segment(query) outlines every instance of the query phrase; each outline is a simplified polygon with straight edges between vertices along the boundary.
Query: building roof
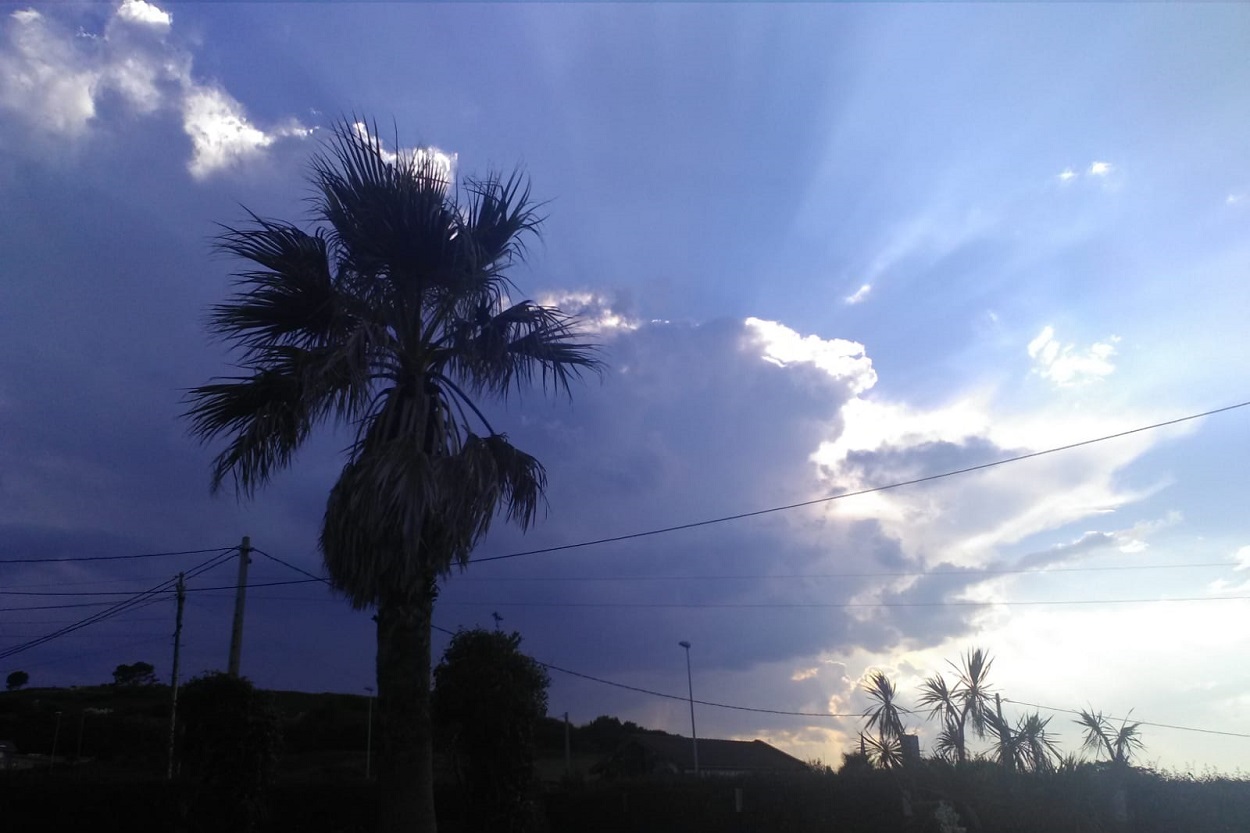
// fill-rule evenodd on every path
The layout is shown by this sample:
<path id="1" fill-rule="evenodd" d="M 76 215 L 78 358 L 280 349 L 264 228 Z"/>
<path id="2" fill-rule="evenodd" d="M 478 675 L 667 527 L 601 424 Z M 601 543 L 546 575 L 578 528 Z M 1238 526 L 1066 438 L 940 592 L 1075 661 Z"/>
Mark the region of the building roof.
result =
<path id="1" fill-rule="evenodd" d="M 805 771 L 808 767 L 804 762 L 760 740 L 744 741 L 698 738 L 699 770 L 735 772 L 768 772 Z M 640 734 L 630 738 L 622 748 L 634 745 L 641 748 L 650 760 L 671 763 L 680 771 L 694 771 L 694 752 L 691 739 L 681 736 L 657 734 Z"/>

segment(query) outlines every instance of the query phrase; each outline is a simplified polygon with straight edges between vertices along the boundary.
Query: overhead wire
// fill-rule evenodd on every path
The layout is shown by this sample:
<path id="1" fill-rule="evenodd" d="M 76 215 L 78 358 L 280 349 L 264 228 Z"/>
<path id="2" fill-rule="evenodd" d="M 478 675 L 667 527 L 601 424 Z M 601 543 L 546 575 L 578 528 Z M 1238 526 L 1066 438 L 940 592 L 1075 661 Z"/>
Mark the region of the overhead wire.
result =
<path id="1" fill-rule="evenodd" d="M 37 638 L 0 650 L 0 659 L 7 658 L 24 652 L 87 627 L 110 619 L 130 610 L 165 601 L 169 598 L 165 593 L 170 592 L 177 579 L 172 578 L 161 582 L 153 587 L 116 603 L 99 603 L 108 605 L 107 609 L 89 616 Z M 184 578 L 194 578 L 218 566 L 233 556 L 234 547 L 225 552 L 216 549 L 217 555 L 202 562 L 184 573 Z M 29 609 L 46 609 L 65 606 L 45 606 L 41 608 L 26 608 Z M 87 605 L 98 603 L 81 603 Z"/>
<path id="2" fill-rule="evenodd" d="M 812 712 L 737 705 L 705 700 L 662 692 L 606 679 L 535 659 L 536 663 L 547 669 L 578 678 L 637 693 L 710 707 L 742 712 L 786 716 L 841 719 L 862 718 L 864 713 Z M 1147 721 L 1138 721 L 1142 725 L 1175 730 L 1242 738 L 1250 738 L 1250 734 L 1213 730 Z M 316 576 L 300 567 L 270 554 L 254 549 L 253 551 L 306 576 L 312 581 L 330 584 L 328 579 Z M 1079 715 L 1080 711 L 1038 705 L 1004 697 L 1004 702 L 1052 711 Z M 454 637 L 457 632 L 432 623 L 430 629 Z"/>
<path id="3" fill-rule="evenodd" d="M 0 564 L 30 564 L 109 561 L 142 559 L 213 553 L 234 549 L 238 547 L 216 547 L 203 549 L 158 552 L 124 555 L 39 558 L 12 558 L 0 559 Z"/>
<path id="4" fill-rule="evenodd" d="M 488 563 L 534 555 L 565 551 L 642 538 L 740 520 L 882 492 L 939 480 L 1074 449 L 1186 422 L 1250 406 L 1250 401 L 1243 402 L 1098 437 L 926 476 L 789 504 L 653 529 L 573 543 L 516 552 L 493 556 L 469 559 L 467 563 Z"/>

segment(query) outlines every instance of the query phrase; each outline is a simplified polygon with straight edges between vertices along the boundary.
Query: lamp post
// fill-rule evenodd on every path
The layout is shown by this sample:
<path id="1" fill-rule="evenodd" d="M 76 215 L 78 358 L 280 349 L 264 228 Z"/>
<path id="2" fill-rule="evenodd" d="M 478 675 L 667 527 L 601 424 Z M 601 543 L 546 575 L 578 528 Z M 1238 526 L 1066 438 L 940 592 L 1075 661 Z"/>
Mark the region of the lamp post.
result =
<path id="1" fill-rule="evenodd" d="M 60 728 L 61 727 L 62 711 L 55 711 L 56 720 L 51 754 L 49 762 L 49 771 L 54 767 Z"/>
<path id="2" fill-rule="evenodd" d="M 371 775 L 371 745 L 372 723 L 372 707 L 374 696 L 374 688 L 366 686 L 364 689 L 368 693 L 367 724 L 366 766 L 365 776 L 368 781 Z"/>
<path id="3" fill-rule="evenodd" d="M 693 758 L 695 774 L 699 775 L 700 772 L 694 710 L 690 654 L 691 643 L 684 640 L 677 643 L 685 649 L 686 654 L 688 678 L 688 685 L 691 721 Z"/>

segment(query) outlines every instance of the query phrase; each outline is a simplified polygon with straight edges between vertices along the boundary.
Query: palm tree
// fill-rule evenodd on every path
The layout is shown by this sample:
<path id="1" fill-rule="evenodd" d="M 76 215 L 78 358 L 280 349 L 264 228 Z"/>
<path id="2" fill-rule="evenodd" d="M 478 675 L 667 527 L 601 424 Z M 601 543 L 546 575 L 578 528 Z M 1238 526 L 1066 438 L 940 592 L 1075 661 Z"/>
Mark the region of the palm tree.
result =
<path id="1" fill-rule="evenodd" d="M 967 730 L 970 726 L 977 737 L 984 738 L 992 711 L 990 704 L 993 690 L 988 682 L 988 673 L 994 661 L 982 649 L 978 648 L 965 653 L 960 667 L 949 663 L 958 675 L 953 687 L 939 673 L 927 679 L 921 685 L 920 705 L 928 710 L 930 719 L 941 719 L 943 727 L 938 736 L 936 748 L 941 755 L 954 758 L 960 764 L 967 760 Z"/>
<path id="2" fill-rule="evenodd" d="M 894 684 L 884 672 L 875 669 L 869 676 L 864 688 L 875 703 L 861 715 L 866 718 L 865 733 L 861 733 L 861 750 L 884 768 L 892 768 L 902 762 L 902 737 L 905 731 L 901 715 L 907 711 L 896 703 L 897 690 Z M 869 734 L 876 728 L 876 737 Z"/>
<path id="3" fill-rule="evenodd" d="M 1085 734 L 1083 748 L 1092 752 L 1105 752 L 1112 764 L 1119 766 L 1127 766 L 1133 753 L 1143 748 L 1140 732 L 1141 722 L 1130 723 L 1127 716 L 1118 728 L 1113 725 L 1110 719 L 1101 712 L 1081 710 L 1076 723 L 1084 728 Z"/>
<path id="4" fill-rule="evenodd" d="M 467 558 L 498 512 L 525 529 L 535 519 L 545 486 L 544 468 L 492 427 L 475 400 L 482 396 L 504 397 L 534 381 L 565 393 L 582 371 L 599 369 L 594 347 L 581 340 L 574 321 L 558 310 L 525 301 L 511 304 L 508 269 L 522 258 L 525 235 L 535 233 L 540 220 L 521 176 L 468 179 L 456 187 L 430 154 L 385 151 L 374 130 L 343 119 L 310 167 L 315 227 L 310 233 L 289 223 L 252 216 L 245 228 L 224 228 L 217 248 L 246 262 L 231 299 L 213 309 L 209 328 L 241 352 L 241 374 L 191 389 L 187 416 L 200 440 L 229 439 L 212 467 L 213 489 L 231 481 L 237 493 L 249 496 L 287 464 L 315 427 L 328 422 L 352 427 L 355 436 L 324 513 L 319 545 L 331 583 L 358 609 L 376 607 L 380 829 L 435 831 L 430 720 L 430 628 L 438 581 Z"/>
<path id="5" fill-rule="evenodd" d="M 1019 718 L 1016 729 L 1018 759 L 1022 770 L 1038 773 L 1054 771 L 1056 761 L 1062 757 L 1054 735 L 1046 730 L 1051 718 L 1042 719 L 1039 713 L 1034 712 Z"/>

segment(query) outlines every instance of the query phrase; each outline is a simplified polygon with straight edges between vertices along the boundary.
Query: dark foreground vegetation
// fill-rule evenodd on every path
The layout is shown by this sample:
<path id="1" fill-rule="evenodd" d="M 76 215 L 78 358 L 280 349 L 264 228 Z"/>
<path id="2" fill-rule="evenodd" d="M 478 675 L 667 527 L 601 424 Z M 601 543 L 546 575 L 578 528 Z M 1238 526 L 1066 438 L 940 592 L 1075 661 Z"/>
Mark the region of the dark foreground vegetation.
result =
<path id="1" fill-rule="evenodd" d="M 1023 833 L 1130 831 L 1137 833 L 1243 833 L 1250 828 L 1250 781 L 1220 777 L 1197 778 L 1133 769 L 1124 778 L 1125 821 L 1117 821 L 1116 787 L 1106 770 L 1092 764 L 1067 773 L 1009 775 L 986 763 L 958 766 L 924 763 L 912 779 L 878 770 L 814 773 L 805 777 L 607 782 L 553 786 L 538 795 L 532 830 L 554 833 L 778 833 L 911 833 L 915 831 L 1016 831 Z M 0 773 L 0 815 L 7 829 L 122 831 L 138 833 L 174 831 L 183 787 L 154 777 L 121 780 L 100 767 L 67 768 L 60 770 Z M 376 785 L 361 778 L 284 778 L 270 789 L 265 822 L 257 829 L 274 833 L 365 833 L 376 829 Z M 454 786 L 437 790 L 440 830 L 469 833 L 464 803 Z M 741 811 L 736 810 L 736 792 L 741 795 Z"/>
<path id="2" fill-rule="evenodd" d="M 474 781 L 474 745 L 454 751 L 448 738 L 465 736 L 454 715 L 441 715 L 440 775 L 435 787 L 439 829 L 447 833 L 704 833 L 959 833 L 1097 833 L 1103 831 L 1214 833 L 1250 832 L 1250 780 L 1220 776 L 1195 777 L 1132 767 L 1122 762 L 1077 763 L 1071 760 L 1044 771 L 1014 770 L 982 757 L 961 762 L 926 760 L 886 767 L 869 755 L 848 755 L 837 773 L 821 766 L 799 776 L 594 780 L 592 764 L 642 727 L 605 716 L 567 731 L 573 777 L 565 775 L 565 725 L 548 717 L 538 720 L 533 736 L 535 776 L 523 790 L 525 806 L 485 825 L 483 784 L 512 782 Z M 372 833 L 379 827 L 377 780 L 364 777 L 370 702 L 361 696 L 254 691 L 246 682 L 210 674 L 183 689 L 179 773 L 167 780 L 169 688 L 154 684 L 12 691 L 0 695 L 0 738 L 17 744 L 28 768 L 0 772 L 0 830 L 174 832 L 254 830 L 263 833 Z M 516 638 L 500 634 L 465 633 L 461 642 L 470 672 L 507 667 L 494 651 L 517 653 Z M 515 705 L 536 713 L 543 680 L 535 677 L 535 691 Z M 475 717 L 459 715 L 461 724 L 480 722 Z M 520 665 L 510 675 L 534 673 Z M 491 747 L 489 759 L 504 754 Z"/>

